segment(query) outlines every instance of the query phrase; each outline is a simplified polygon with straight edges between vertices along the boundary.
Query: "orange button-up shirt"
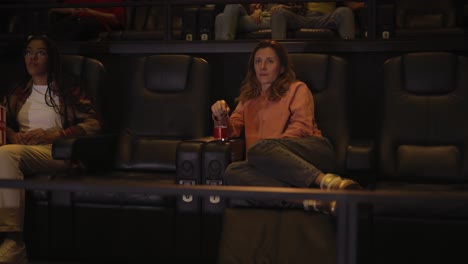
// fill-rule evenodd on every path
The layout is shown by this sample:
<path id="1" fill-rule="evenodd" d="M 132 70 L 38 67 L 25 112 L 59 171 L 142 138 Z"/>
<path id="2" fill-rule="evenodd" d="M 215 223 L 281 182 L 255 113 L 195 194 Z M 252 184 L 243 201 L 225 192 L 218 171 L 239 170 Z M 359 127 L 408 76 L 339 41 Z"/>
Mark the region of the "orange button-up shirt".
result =
<path id="1" fill-rule="evenodd" d="M 279 101 L 272 101 L 268 100 L 266 91 L 263 91 L 259 97 L 247 101 L 243 103 L 239 103 L 231 115 L 228 122 L 229 137 L 239 137 L 243 129 L 245 129 L 246 150 L 259 140 L 271 138 L 297 138 L 311 136 L 323 136 L 315 121 L 313 96 L 305 83 L 299 81 L 292 84 L 284 96 Z"/>

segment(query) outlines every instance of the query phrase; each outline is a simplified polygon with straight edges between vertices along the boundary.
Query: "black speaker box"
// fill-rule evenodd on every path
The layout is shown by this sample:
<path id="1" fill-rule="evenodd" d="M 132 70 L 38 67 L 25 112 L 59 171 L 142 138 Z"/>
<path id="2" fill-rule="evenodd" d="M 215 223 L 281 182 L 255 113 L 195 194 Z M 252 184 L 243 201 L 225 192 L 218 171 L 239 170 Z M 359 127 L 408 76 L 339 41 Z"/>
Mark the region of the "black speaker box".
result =
<path id="1" fill-rule="evenodd" d="M 214 6 L 210 6 L 208 7 L 201 7 L 198 12 L 198 39 L 201 40 L 210 40 L 214 39 L 214 24 L 215 12 L 215 8 Z"/>
<path id="2" fill-rule="evenodd" d="M 189 7 L 191 8 L 186 8 L 183 10 L 182 27 L 183 27 L 182 32 L 182 39 L 185 40 L 189 41 L 196 40 L 198 36 L 198 16 L 199 8 L 197 7 Z"/>
<path id="3" fill-rule="evenodd" d="M 196 142 L 187 141 L 180 143 L 177 152 L 177 169 L 176 180 L 178 184 L 186 186 L 197 185 L 201 183 L 201 162 L 203 142 Z M 176 202 L 178 211 L 183 212 L 198 212 L 200 209 L 200 198 L 191 194 L 183 194 L 177 197 Z"/>
<path id="4" fill-rule="evenodd" d="M 363 39 L 368 39 L 369 37 L 369 8 L 365 7 L 355 11 L 356 17 L 357 26 L 359 31 L 358 36 Z"/>
<path id="5" fill-rule="evenodd" d="M 387 39 L 394 38 L 395 36 L 395 6 L 391 4 L 387 4 L 383 5 L 378 5 L 377 8 L 376 22 L 377 36 L 376 34 L 377 39 Z"/>

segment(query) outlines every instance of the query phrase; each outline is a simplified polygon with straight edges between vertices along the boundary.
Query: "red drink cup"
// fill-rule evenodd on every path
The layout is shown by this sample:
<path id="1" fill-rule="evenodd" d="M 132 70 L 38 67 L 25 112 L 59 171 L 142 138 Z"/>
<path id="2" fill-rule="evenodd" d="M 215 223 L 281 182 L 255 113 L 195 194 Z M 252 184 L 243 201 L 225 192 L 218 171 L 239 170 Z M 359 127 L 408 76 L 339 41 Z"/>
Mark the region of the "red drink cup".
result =
<path id="1" fill-rule="evenodd" d="M 214 129 L 214 138 L 218 139 L 223 140 L 223 141 L 227 139 L 227 126 L 215 126 Z"/>

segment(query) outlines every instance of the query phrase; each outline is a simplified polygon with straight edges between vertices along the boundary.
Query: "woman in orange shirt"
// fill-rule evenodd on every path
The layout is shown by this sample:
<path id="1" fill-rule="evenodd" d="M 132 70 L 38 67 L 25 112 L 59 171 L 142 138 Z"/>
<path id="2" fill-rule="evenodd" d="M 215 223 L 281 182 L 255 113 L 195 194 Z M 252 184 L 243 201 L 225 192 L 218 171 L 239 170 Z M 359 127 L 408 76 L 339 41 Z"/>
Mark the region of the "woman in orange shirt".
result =
<path id="1" fill-rule="evenodd" d="M 239 103 L 229 117 L 230 108 L 224 100 L 217 101 L 211 107 L 213 119 L 226 121 L 228 128 L 228 136 L 237 138 L 244 130 L 247 153 L 247 160 L 230 164 L 225 173 L 225 179 L 228 185 L 255 186 L 298 187 L 318 187 L 329 190 L 352 189 L 362 188 L 357 182 L 332 174 L 335 169 L 335 155 L 331 144 L 328 139 L 322 136 L 315 119 L 313 96 L 306 84 L 296 79 L 287 51 L 282 45 L 273 40 L 265 40 L 260 42 L 251 54 L 247 74 L 242 84 L 240 96 L 235 100 Z M 308 208 L 309 204 L 317 210 L 334 213 L 335 203 L 319 203 L 312 201 L 305 201 L 304 206 Z M 292 206 L 287 202 L 265 201 L 261 204 L 268 206 Z M 254 203 L 260 204 L 260 200 Z"/>

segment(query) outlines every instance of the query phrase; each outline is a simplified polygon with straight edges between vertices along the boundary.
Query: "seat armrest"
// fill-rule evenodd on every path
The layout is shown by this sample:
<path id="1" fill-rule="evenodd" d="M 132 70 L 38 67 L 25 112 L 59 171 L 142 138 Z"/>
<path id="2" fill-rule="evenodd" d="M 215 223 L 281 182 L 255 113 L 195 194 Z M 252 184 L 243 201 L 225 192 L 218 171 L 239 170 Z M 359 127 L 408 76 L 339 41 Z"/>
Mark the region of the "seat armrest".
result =
<path id="1" fill-rule="evenodd" d="M 177 163 L 176 167 L 177 175 L 177 183 L 181 185 L 196 185 L 200 184 L 207 185 L 223 185 L 223 177 L 225 168 L 232 162 L 244 159 L 245 148 L 243 139 L 232 139 L 224 141 L 219 140 L 212 137 L 204 137 L 195 139 L 183 141 L 178 145 L 177 154 Z M 225 200 L 217 196 L 212 196 L 208 199 L 201 201 L 199 197 L 195 197 L 192 195 L 181 195 L 177 200 L 177 207 L 179 211 L 190 212 L 198 212 L 203 202 L 203 210 L 213 212 L 221 212 L 225 205 Z"/>
<path id="2" fill-rule="evenodd" d="M 233 162 L 240 161 L 245 159 L 245 143 L 243 139 L 237 138 L 224 141 L 219 140 L 217 141 L 213 141 L 205 145 L 203 150 L 201 183 L 204 185 L 225 185 L 224 173 L 227 167 Z M 227 202 L 226 198 L 218 196 L 210 196 L 209 198 L 203 199 L 202 204 L 203 211 L 209 213 L 221 214 L 223 212 Z"/>
<path id="3" fill-rule="evenodd" d="M 197 185 L 202 183 L 202 175 L 203 167 L 202 169 L 203 152 L 207 144 L 219 142 L 220 141 L 211 136 L 203 137 L 186 140 L 180 142 L 177 148 L 176 161 L 176 183 L 182 185 Z M 182 212 L 198 212 L 201 206 L 199 198 L 192 195 L 180 195 L 176 200 L 177 210 Z"/>
<path id="4" fill-rule="evenodd" d="M 244 139 L 240 138 L 234 138 L 227 140 L 223 141 L 219 140 L 211 140 L 205 148 L 205 155 L 207 155 L 207 149 L 213 155 L 220 157 L 225 157 L 226 165 L 233 162 L 245 160 L 245 143 Z"/>
<path id="5" fill-rule="evenodd" d="M 229 163 L 231 162 L 240 161 L 245 159 L 245 143 L 244 139 L 240 138 L 234 138 L 227 140 L 220 140 L 215 138 L 211 136 L 197 138 L 184 141 L 179 147 L 179 149 L 183 149 L 183 147 L 186 143 L 195 142 L 206 144 L 215 144 L 219 146 L 216 148 L 218 153 L 223 152 L 230 153 Z"/>
<path id="6" fill-rule="evenodd" d="M 117 145 L 118 138 L 118 134 L 107 134 L 105 135 L 98 135 L 74 137 L 59 138 L 54 141 L 52 145 L 52 155 L 54 159 L 61 160 L 107 160 L 114 157 L 115 150 Z"/>
<path id="7" fill-rule="evenodd" d="M 227 167 L 233 162 L 237 161 L 244 160 L 244 141 L 241 139 L 234 139 L 227 141 L 214 141 L 209 143 L 205 145 L 202 154 L 202 184 L 211 185 L 223 185 L 224 179 L 224 173 Z M 215 184 L 216 181 L 220 183 Z"/>
<path id="8" fill-rule="evenodd" d="M 347 148 L 346 170 L 347 174 L 354 175 L 350 177 L 352 177 L 363 185 L 367 185 L 371 183 L 375 176 L 376 165 L 375 164 L 375 157 L 376 153 L 374 141 L 366 139 L 361 139 L 359 140 L 352 140 L 350 145 Z"/>
<path id="9" fill-rule="evenodd" d="M 185 140 L 185 142 L 197 142 L 206 143 L 220 141 L 212 136 L 207 136 L 205 137 L 195 138 L 193 139 Z"/>
<path id="10" fill-rule="evenodd" d="M 346 159 L 347 166 L 347 170 L 352 171 L 371 171 L 376 168 L 374 162 L 375 148 L 373 140 L 353 140 L 347 149 L 347 161 Z"/>

